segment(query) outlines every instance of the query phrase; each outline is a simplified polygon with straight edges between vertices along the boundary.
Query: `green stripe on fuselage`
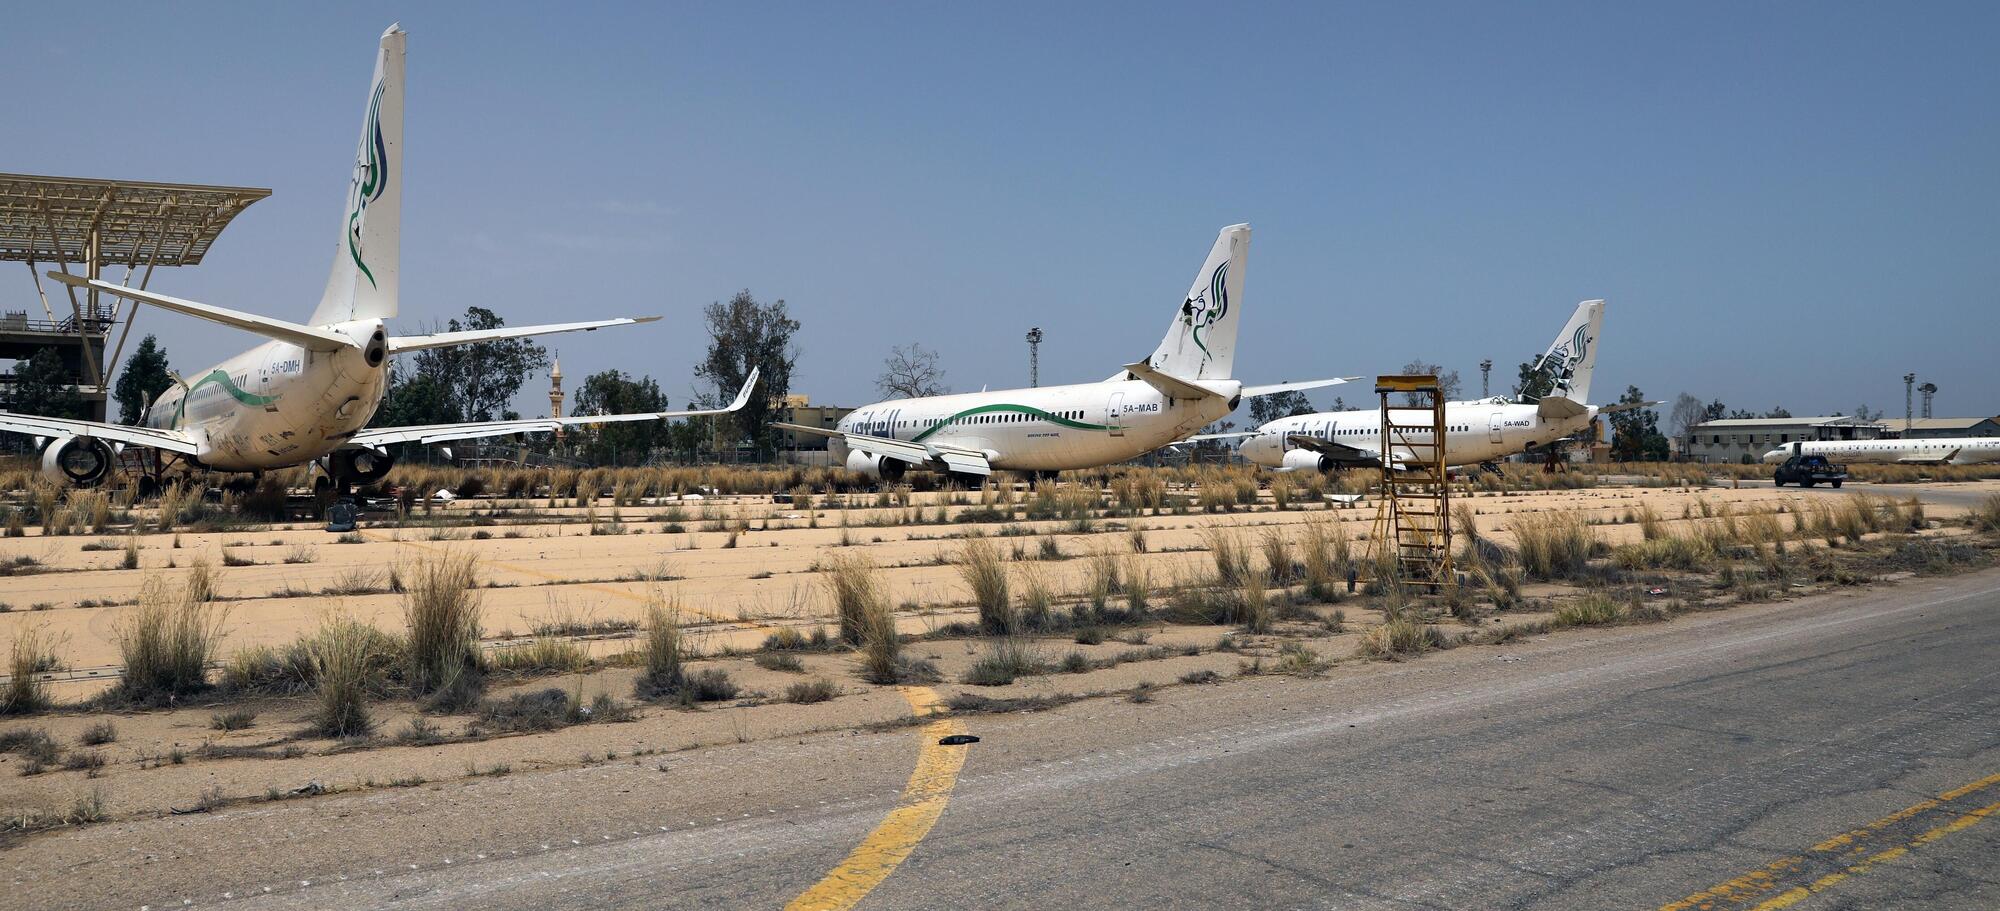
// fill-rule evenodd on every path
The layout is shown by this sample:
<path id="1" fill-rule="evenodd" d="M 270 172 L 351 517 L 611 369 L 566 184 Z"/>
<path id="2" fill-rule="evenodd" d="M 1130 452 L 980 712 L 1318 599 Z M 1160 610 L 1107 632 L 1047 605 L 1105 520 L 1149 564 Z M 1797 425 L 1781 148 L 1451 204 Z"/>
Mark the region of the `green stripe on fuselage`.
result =
<path id="1" fill-rule="evenodd" d="M 278 396 L 265 396 L 246 391 L 237 386 L 227 373 L 218 369 L 205 376 L 189 387 L 182 400 L 183 404 L 197 391 L 208 385 L 219 385 L 229 395 L 240 403 L 251 406 L 262 406 L 277 401 Z"/>
<path id="2" fill-rule="evenodd" d="M 1027 414 L 1058 425 L 1083 430 L 1109 431 L 1122 429 L 1116 426 L 1088 423 L 1060 417 L 1044 410 L 1016 404 L 996 404 L 967 409 L 956 414 L 914 436 L 911 442 L 920 442 L 955 422 L 967 417 L 986 413 L 1007 412 Z"/>

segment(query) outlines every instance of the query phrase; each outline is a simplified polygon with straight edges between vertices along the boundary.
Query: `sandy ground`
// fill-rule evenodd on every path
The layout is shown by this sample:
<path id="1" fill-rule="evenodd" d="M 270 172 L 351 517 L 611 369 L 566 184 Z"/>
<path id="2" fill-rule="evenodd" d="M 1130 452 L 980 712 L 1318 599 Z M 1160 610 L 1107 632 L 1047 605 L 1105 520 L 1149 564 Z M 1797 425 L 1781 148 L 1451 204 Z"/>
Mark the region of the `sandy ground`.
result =
<path id="1" fill-rule="evenodd" d="M 749 532 L 699 531 L 661 532 L 666 507 L 624 508 L 625 535 L 592 534 L 577 510 L 547 510 L 475 529 L 366 528 L 361 543 L 341 544 L 318 527 L 139 537 L 141 570 L 121 570 L 122 550 L 83 551 L 81 545 L 123 536 L 6 539 L 0 557 L 34 556 L 48 572 L 0 578 L 1 630 L 9 640 L 25 625 L 39 625 L 62 639 L 61 656 L 82 677 L 56 685 L 56 697 L 71 701 L 102 688 L 117 660 L 118 606 L 82 606 L 87 602 L 130 603 L 147 576 L 184 574 L 193 560 L 210 559 L 229 607 L 223 653 L 252 644 L 290 642 L 336 610 L 400 632 L 401 600 L 398 595 L 270 597 L 284 588 L 316 591 L 357 575 L 385 577 L 391 566 L 443 547 L 475 552 L 485 581 L 485 629 L 495 639 L 552 619 L 638 620 L 655 583 L 617 580 L 664 572 L 676 579 L 656 585 L 708 619 L 693 628 L 705 654 L 754 647 L 774 627 L 816 625 L 831 613 L 815 565 L 835 553 L 860 553 L 884 568 L 904 633 L 921 634 L 970 615 L 969 594 L 950 560 L 971 528 L 995 535 L 1005 523 L 892 525 L 901 510 L 815 510 L 812 517 L 760 498 L 726 498 L 703 503 L 709 522 L 748 522 Z M 803 674 L 767 670 L 742 657 L 714 657 L 695 666 L 723 668 L 745 691 L 736 701 L 690 710 L 644 706 L 634 722 L 577 725 L 557 732 L 415 746 L 372 744 L 364 750 L 299 734 L 313 706 L 308 698 L 197 703 L 171 710 L 108 714 L 66 713 L 0 722 L 0 731 L 42 727 L 73 754 L 96 751 L 104 768 L 19 776 L 20 755 L 0 754 L 5 809 L 58 808 L 86 793 L 102 794 L 113 815 L 146 815 L 193 807 L 205 794 L 238 801 L 309 786 L 345 790 L 666 755 L 701 746 L 853 729 L 908 720 L 910 706 L 894 689 L 862 683 L 849 653 L 805 653 Z M 1172 685 L 1202 670 L 1235 677 L 1250 663 L 1274 664 L 1280 640 L 1300 641 L 1327 660 L 1348 659 L 1378 612 L 1349 611 L 1347 631 L 1334 635 L 1311 623 L 1282 624 L 1276 637 L 1247 637 L 1226 627 L 1151 624 L 1090 646 L 1047 637 L 1032 646 L 1050 664 L 1075 650 L 1096 663 L 1148 649 L 1146 657 L 1088 671 L 1031 676 L 1006 687 L 937 686 L 946 697 L 963 690 L 991 698 L 1070 697 L 1128 691 L 1142 684 Z M 1373 508 L 1273 510 L 1267 500 L 1257 511 L 1101 520 L 1085 535 L 1060 522 L 1018 523 L 1037 535 L 996 538 L 1004 550 L 1018 544 L 1032 556 L 1047 537 L 1071 558 L 1102 552 L 1130 554 L 1129 528 L 1143 526 L 1149 553 L 1138 556 L 1157 587 L 1211 565 L 1201 539 L 1212 524 L 1239 527 L 1248 542 L 1271 532 L 1295 537 L 1306 522 L 1331 519 L 1360 539 L 1374 520 Z M 1698 523 L 1703 501 L 1716 512 L 1794 511 L 1844 494 L 1825 490 L 1606 488 L 1472 497 L 1484 535 L 1507 542 L 1511 518 L 1553 510 L 1581 510 L 1608 544 L 1639 539 L 1631 513 L 1648 505 L 1676 526 Z M 558 687 L 588 700 L 599 693 L 629 697 L 633 671 L 615 668 L 533 680 L 498 679 L 490 695 Z M 909 645 L 909 653 L 935 661 L 945 681 L 956 681 L 984 647 L 973 641 L 933 639 Z M 1016 565 L 1043 574 L 1062 592 L 1080 591 L 1089 560 L 1029 560 Z M 841 694 L 829 703 L 800 706 L 777 700 L 791 683 L 822 678 L 835 682 Z M 417 713 L 406 701 L 376 706 L 377 732 L 393 739 Z M 233 733 L 212 729 L 216 711 L 256 711 L 255 725 Z M 78 744 L 85 728 L 109 717 L 118 740 L 92 748 Z M 466 730 L 469 716 L 429 719 L 448 740 Z M 591 640 L 600 656 L 632 649 L 630 637 Z M 492 504 L 459 502 L 439 511 L 470 518 Z M 2000 482 L 1950 485 L 1953 491 L 2000 490 Z M 1930 516 L 1948 519 L 1962 508 L 1939 504 Z M 233 560 L 255 565 L 219 566 L 224 546 Z M 1510 611 L 1506 623 L 1540 616 Z"/>
<path id="2" fill-rule="evenodd" d="M 476 552 L 484 584 L 485 632 L 495 640 L 525 634 L 553 619 L 638 622 L 654 589 L 707 621 L 710 648 L 755 646 L 775 625 L 807 625 L 832 613 L 815 567 L 835 554 L 860 554 L 884 568 L 892 600 L 905 607 L 899 621 L 905 632 L 923 632 L 962 613 L 971 598 L 952 562 L 968 530 L 996 533 L 1006 524 L 1034 530 L 1036 535 L 1000 539 L 1003 549 L 1019 544 L 1033 558 L 1043 537 L 1054 539 L 1066 557 L 1131 552 L 1126 528 L 1143 527 L 1149 552 L 1140 558 L 1157 586 L 1207 566 L 1202 533 L 1211 525 L 1240 526 L 1250 544 L 1269 531 L 1295 536 L 1305 521 L 1334 518 L 1357 540 L 1369 534 L 1375 512 L 1371 504 L 1348 509 L 1272 511 L 1267 500 L 1258 512 L 1097 520 L 1092 534 L 1072 534 L 1064 522 L 888 525 L 905 511 L 893 509 L 814 510 L 810 520 L 788 506 L 748 497 L 712 499 L 700 505 L 722 519 L 688 518 L 681 534 L 663 532 L 666 507 L 629 507 L 618 511 L 628 534 L 593 534 L 574 509 L 538 511 L 538 524 L 449 529 L 363 528 L 364 543 L 345 544 L 313 525 L 273 531 L 140 535 L 140 570 L 122 570 L 124 535 L 0 540 L 0 561 L 28 555 L 51 571 L 0 579 L 0 637 L 11 638 L 23 624 L 39 625 L 63 641 L 63 661 L 80 672 L 116 666 L 118 606 L 131 604 L 148 576 L 181 577 L 195 560 L 210 563 L 229 611 L 222 651 L 293 641 L 334 611 L 395 631 L 402 626 L 400 595 L 324 595 L 341 581 L 385 584 L 393 566 L 446 548 Z M 1703 500 L 1743 512 L 1796 507 L 1842 494 L 1824 490 L 1607 488 L 1473 497 L 1484 533 L 1507 543 L 1511 516 L 1553 510 L 1582 510 L 1609 545 L 1638 539 L 1627 513 L 1647 505 L 1677 524 Z M 1081 591 L 1088 560 L 1029 561 L 1060 593 Z M 471 516 L 488 505 L 461 501 L 439 509 L 439 514 Z M 735 533 L 693 530 L 720 521 L 749 523 L 751 531 Z M 63 683 L 65 697 L 85 695 L 100 684 Z M 1956 505 L 1935 505 L 1930 514 L 1941 519 L 1964 511 Z M 624 650 L 616 641 L 591 643 L 598 654 Z M 1997 481 L 1949 486 L 2000 490 Z M 83 551 L 92 542 L 117 545 L 111 550 Z M 256 565 L 222 566 L 225 547 L 230 559 Z M 663 575 L 674 580 L 655 585 L 642 578 Z M 599 520 L 610 520 L 609 503 L 598 508 Z"/>

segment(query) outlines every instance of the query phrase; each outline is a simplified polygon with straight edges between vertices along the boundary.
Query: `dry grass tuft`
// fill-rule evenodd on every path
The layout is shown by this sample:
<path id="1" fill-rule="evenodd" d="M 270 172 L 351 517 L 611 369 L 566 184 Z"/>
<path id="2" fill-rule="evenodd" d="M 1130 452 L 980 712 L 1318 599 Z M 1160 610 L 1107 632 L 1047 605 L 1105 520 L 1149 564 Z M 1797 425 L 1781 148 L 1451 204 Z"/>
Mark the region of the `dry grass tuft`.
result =
<path id="1" fill-rule="evenodd" d="M 419 695 L 453 692 L 465 695 L 476 694 L 483 662 L 478 646 L 482 608 L 474 555 L 465 551 L 446 550 L 425 554 L 396 572 L 405 585 L 404 614 L 408 629 L 408 685 Z"/>
<path id="2" fill-rule="evenodd" d="M 10 677 L 4 689 L 0 691 L 0 716 L 33 714 L 51 707 L 46 684 L 37 676 L 60 665 L 54 650 L 57 641 L 48 634 L 44 626 L 38 624 L 19 628 L 10 647 L 8 670 Z"/>
<path id="3" fill-rule="evenodd" d="M 350 619 L 328 619 L 306 647 L 315 680 L 314 696 L 316 704 L 311 731 L 321 737 L 344 738 L 364 736 L 373 730 L 373 721 L 368 712 L 367 701 L 374 679 L 375 669 L 381 665 L 374 648 L 382 639 L 377 630 Z"/>
<path id="4" fill-rule="evenodd" d="M 982 631 L 991 635 L 1006 635 L 1015 632 L 1016 620 L 1008 589 L 1007 569 L 1001 550 L 990 538 L 972 538 L 964 544 L 958 567 L 959 573 L 971 590 L 977 608 Z"/>
<path id="5" fill-rule="evenodd" d="M 1522 566 L 1531 578 L 1546 580 L 1576 578 L 1583 574 L 1595 542 L 1594 534 L 1582 515 L 1576 512 L 1551 512 L 1521 516 L 1514 521 L 1513 527 Z"/>
<path id="6" fill-rule="evenodd" d="M 149 576 L 142 584 L 138 604 L 128 610 L 115 624 L 125 672 L 114 695 L 123 701 L 152 705 L 166 704 L 207 688 L 206 666 L 215 653 L 228 612 L 210 603 L 213 593 L 208 564 L 197 563 L 179 588 L 170 586 L 164 576 Z"/>

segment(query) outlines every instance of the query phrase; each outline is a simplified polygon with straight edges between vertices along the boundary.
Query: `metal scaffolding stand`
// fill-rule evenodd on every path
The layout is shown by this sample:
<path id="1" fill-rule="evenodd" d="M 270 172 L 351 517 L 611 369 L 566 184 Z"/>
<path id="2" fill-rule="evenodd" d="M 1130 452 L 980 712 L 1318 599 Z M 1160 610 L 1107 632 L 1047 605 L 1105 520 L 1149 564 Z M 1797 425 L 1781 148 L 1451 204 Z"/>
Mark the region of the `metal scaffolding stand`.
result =
<path id="1" fill-rule="evenodd" d="M 1457 584 L 1452 565 L 1448 467 L 1445 459 L 1446 402 L 1434 375 L 1379 375 L 1376 390 L 1380 399 L 1382 488 L 1372 537 L 1378 571 L 1393 571 L 1402 584 L 1427 586 L 1436 589 Z M 1392 408 L 1391 395 L 1411 396 L 1415 403 Z"/>

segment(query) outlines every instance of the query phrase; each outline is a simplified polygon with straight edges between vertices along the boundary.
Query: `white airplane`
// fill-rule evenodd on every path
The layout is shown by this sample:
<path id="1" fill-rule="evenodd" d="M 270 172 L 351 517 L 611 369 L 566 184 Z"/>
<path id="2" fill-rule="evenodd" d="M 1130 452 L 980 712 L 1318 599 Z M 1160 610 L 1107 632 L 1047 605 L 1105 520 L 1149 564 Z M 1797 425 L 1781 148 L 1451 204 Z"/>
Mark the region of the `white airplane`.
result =
<path id="1" fill-rule="evenodd" d="M 1249 387 L 1231 378 L 1250 230 L 1247 224 L 1223 228 L 1157 350 L 1146 360 L 1128 365 L 1103 382 L 891 400 L 860 407 L 831 428 L 779 423 L 788 430 L 832 437 L 830 448 L 835 459 L 871 479 L 895 481 L 913 467 L 980 479 L 996 470 L 1023 471 L 1047 478 L 1060 470 L 1088 468 L 1127 460 L 1154 450 L 1231 412 L 1243 398 L 1338 384 L 1345 378 Z"/>
<path id="2" fill-rule="evenodd" d="M 1581 302 L 1563 329 L 1534 366 L 1552 377 L 1551 391 L 1536 402 L 1517 402 L 1501 395 L 1474 401 L 1446 403 L 1446 462 L 1453 466 L 1483 463 L 1552 443 L 1586 428 L 1596 416 L 1659 403 L 1595 406 L 1587 404 L 1604 307 L 1602 299 Z M 1194 439 L 1245 437 L 1239 451 L 1252 462 L 1280 471 L 1379 468 L 1382 463 L 1382 414 L 1379 410 L 1327 412 L 1281 418 L 1247 433 L 1205 435 Z M 1431 424 L 1428 409 L 1390 409 L 1391 420 L 1398 424 Z M 1413 456 L 1410 447 L 1392 444 L 1390 457 L 1398 467 Z M 1431 431 L 1407 433 L 1404 439 L 1428 445 Z"/>
<path id="3" fill-rule="evenodd" d="M 321 301 L 306 323 L 293 323 L 57 272 L 48 276 L 69 285 L 96 289 L 272 339 L 167 389 L 151 403 L 140 426 L 0 413 L 0 429 L 43 439 L 43 473 L 54 481 L 93 487 L 111 475 L 124 446 L 153 449 L 146 476 L 154 482 L 176 460 L 194 467 L 229 472 L 259 472 L 316 462 L 334 487 L 380 479 L 393 462 L 383 446 L 404 442 L 430 443 L 552 430 L 556 427 L 722 413 L 742 408 L 756 380 L 754 373 L 731 405 L 723 409 L 496 421 L 366 429 L 386 393 L 388 357 L 398 353 L 526 336 L 650 322 L 659 317 L 625 318 L 408 336 L 388 336 L 384 321 L 397 315 L 406 32 L 393 24 L 381 37 L 332 269 Z"/>
<path id="4" fill-rule="evenodd" d="M 1927 465 L 1961 465 L 2000 462 L 2000 438 L 1926 438 L 1841 441 L 1800 441 L 1766 452 L 1761 458 L 1765 464 L 1781 464 L 1793 455 L 1817 455 L 1842 463 L 1881 463 Z"/>

